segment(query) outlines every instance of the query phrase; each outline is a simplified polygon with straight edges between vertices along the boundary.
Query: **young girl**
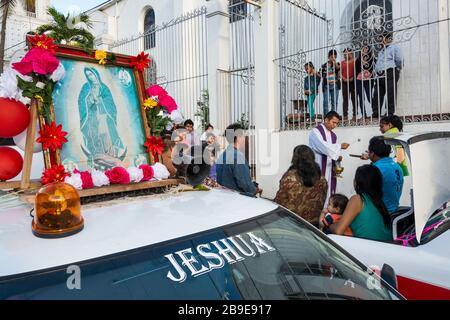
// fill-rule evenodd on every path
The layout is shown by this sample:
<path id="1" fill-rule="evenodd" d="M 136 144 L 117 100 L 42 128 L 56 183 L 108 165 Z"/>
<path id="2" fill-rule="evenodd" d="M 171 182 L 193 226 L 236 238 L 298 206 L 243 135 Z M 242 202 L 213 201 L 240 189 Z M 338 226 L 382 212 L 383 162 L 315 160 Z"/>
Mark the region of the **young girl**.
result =
<path id="1" fill-rule="evenodd" d="M 322 213 L 321 218 L 321 225 L 327 228 L 332 224 L 337 223 L 341 219 L 344 212 L 347 206 L 349 200 L 346 196 L 339 194 L 334 194 L 329 200 L 328 206 L 326 210 Z M 352 229 L 348 226 L 344 233 L 345 236 L 353 236 Z"/>
<path id="2" fill-rule="evenodd" d="M 304 92 L 308 99 L 307 101 L 308 105 L 310 119 L 313 120 L 315 117 L 315 108 L 314 106 L 315 100 L 319 92 L 319 87 L 321 79 L 318 73 L 316 73 L 315 68 L 312 62 L 308 62 L 310 63 L 305 64 L 305 70 L 308 74 L 304 80 Z"/>

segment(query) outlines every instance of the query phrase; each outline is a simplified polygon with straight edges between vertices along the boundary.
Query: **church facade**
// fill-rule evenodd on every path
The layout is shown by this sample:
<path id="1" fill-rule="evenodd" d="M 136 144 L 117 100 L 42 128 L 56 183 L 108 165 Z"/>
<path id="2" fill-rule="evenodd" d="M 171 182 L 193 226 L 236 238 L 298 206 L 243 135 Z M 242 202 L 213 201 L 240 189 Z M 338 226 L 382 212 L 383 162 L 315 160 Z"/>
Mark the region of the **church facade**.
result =
<path id="1" fill-rule="evenodd" d="M 21 49 L 24 47 L 26 34 L 31 31 L 34 31 L 39 26 L 48 22 L 49 18 L 46 12 L 49 5 L 51 5 L 51 0 L 33 0 L 30 4 L 26 4 L 25 0 L 19 0 L 8 18 L 6 33 L 5 58 L 7 64 L 16 51 Z M 0 10 L 0 21 L 2 13 Z"/>

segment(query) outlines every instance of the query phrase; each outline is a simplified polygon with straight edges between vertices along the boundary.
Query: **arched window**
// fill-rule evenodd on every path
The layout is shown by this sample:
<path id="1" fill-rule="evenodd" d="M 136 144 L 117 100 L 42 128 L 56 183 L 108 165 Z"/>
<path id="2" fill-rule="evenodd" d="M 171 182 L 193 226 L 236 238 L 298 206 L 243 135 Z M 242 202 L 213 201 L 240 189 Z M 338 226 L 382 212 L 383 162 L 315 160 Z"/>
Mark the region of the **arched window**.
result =
<path id="1" fill-rule="evenodd" d="M 381 36 L 386 32 L 393 32 L 393 8 L 391 0 L 363 0 L 355 8 L 353 16 L 353 23 L 352 27 L 353 31 L 353 43 L 356 48 L 360 48 L 367 45 L 372 46 L 377 52 L 382 49 Z"/>
<path id="2" fill-rule="evenodd" d="M 150 8 L 146 11 L 144 19 L 144 49 L 147 50 L 155 47 L 156 45 L 155 28 L 155 13 L 153 9 L 154 8 Z"/>
<path id="3" fill-rule="evenodd" d="M 27 12 L 34 13 L 35 15 L 36 11 L 36 0 L 25 0 L 25 7 Z"/>

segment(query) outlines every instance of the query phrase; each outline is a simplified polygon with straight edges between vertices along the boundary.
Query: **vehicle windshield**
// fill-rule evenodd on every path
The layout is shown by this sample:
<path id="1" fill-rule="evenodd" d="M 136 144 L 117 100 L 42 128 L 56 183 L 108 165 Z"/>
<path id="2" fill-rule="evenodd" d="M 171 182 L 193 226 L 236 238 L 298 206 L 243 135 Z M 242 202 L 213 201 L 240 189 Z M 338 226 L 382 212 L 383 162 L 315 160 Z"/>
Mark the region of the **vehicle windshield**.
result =
<path id="1" fill-rule="evenodd" d="M 0 299 L 118 299 L 195 300 L 216 299 L 233 300 L 248 299 L 252 300 L 309 299 L 341 299 L 360 300 L 399 299 L 400 297 L 375 275 L 353 258 L 343 253 L 325 236 L 283 208 L 278 209 L 263 216 L 247 221 L 168 242 L 68 266 L 0 279 Z"/>
<path id="2" fill-rule="evenodd" d="M 445 232 L 450 229 L 450 201 L 434 213 L 427 223 L 422 234 L 421 241 L 421 245 L 427 244 Z M 403 244 L 405 246 L 415 247 L 420 246 L 416 238 L 415 225 L 413 225 L 405 231 L 404 235 L 399 238 L 398 242 Z"/>

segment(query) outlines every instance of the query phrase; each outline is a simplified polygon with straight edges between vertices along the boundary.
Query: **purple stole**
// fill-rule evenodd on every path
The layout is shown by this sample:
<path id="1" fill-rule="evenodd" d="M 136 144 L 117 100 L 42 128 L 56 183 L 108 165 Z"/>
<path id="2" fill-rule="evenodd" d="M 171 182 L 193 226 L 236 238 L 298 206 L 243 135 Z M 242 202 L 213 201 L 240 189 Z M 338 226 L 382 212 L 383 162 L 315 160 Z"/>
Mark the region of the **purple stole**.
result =
<path id="1" fill-rule="evenodd" d="M 333 159 L 332 164 L 332 169 L 331 188 L 331 192 L 330 196 L 334 195 L 336 192 L 337 183 L 337 179 L 334 170 L 336 162 Z M 327 163 L 328 156 L 324 155 L 321 155 L 322 159 L 321 163 L 322 174 L 325 178 Z M 317 129 L 320 133 L 322 137 L 325 142 L 327 141 L 327 137 L 323 125 L 319 125 L 318 127 L 317 125 Z M 335 133 L 331 131 L 332 143 L 332 144 L 336 144 L 337 142 L 337 137 Z"/>

